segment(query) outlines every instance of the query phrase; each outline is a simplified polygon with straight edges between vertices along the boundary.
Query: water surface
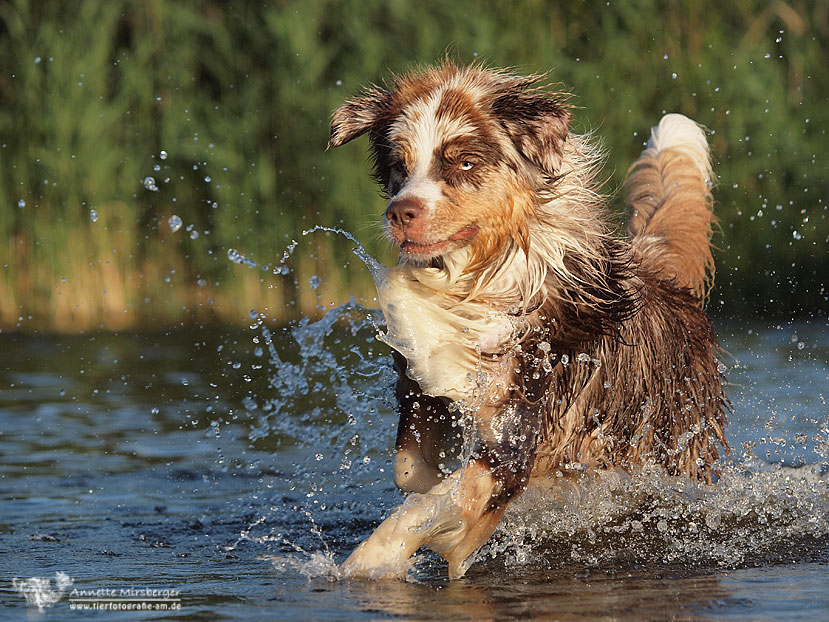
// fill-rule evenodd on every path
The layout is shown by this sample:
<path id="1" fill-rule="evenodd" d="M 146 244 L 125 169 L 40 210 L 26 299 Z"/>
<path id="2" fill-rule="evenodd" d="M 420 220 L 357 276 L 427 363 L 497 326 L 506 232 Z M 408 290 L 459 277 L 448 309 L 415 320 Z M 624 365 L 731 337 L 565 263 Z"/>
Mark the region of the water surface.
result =
<path id="1" fill-rule="evenodd" d="M 249 330 L 206 330 L 150 335 L 99 335 L 68 337 L 0 335 L 0 500 L 0 616 L 9 619 L 234 619 L 644 619 L 829 619 L 829 409 L 829 331 L 825 320 L 777 325 L 721 325 L 734 407 L 730 432 L 733 453 L 717 485 L 701 486 L 647 469 L 630 477 L 604 474 L 522 498 L 464 579 L 448 583 L 443 561 L 427 552 L 418 556 L 407 581 L 338 581 L 335 566 L 402 498 L 391 482 L 391 447 L 396 426 L 390 388 L 393 376 L 386 346 L 376 341 L 372 313 L 350 304 L 317 323 L 281 328 L 254 313 Z M 137 589 L 177 590 L 181 609 L 163 612 L 81 612 L 70 609 L 70 590 Z M 28 605 L 11 579 L 54 578 L 59 571 L 73 580 L 57 602 L 42 611 Z"/>

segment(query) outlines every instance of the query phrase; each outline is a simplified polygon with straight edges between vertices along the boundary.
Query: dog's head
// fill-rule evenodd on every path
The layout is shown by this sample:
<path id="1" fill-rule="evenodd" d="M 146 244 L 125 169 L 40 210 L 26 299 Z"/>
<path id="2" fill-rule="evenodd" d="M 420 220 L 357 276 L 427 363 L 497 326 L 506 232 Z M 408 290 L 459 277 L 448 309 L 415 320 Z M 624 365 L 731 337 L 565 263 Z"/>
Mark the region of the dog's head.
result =
<path id="1" fill-rule="evenodd" d="M 447 62 L 439 67 L 398 77 L 384 87 L 371 87 L 339 108 L 333 115 L 329 147 L 337 147 L 368 131 L 375 165 L 375 175 L 390 199 L 384 217 L 386 234 L 401 250 L 404 259 L 425 264 L 469 245 L 480 260 L 493 255 L 508 239 L 523 246 L 527 244 L 527 218 L 536 205 L 539 187 L 548 186 L 560 173 L 570 116 L 563 97 L 538 89 L 539 76 L 521 77 L 476 66 L 459 67 Z"/>

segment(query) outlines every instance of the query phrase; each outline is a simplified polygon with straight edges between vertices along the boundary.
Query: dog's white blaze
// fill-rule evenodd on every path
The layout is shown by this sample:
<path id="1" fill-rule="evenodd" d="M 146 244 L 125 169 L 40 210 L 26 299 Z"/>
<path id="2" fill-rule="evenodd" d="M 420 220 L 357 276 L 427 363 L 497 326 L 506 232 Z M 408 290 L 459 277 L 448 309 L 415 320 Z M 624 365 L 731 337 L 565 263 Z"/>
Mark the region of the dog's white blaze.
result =
<path id="1" fill-rule="evenodd" d="M 427 99 L 419 100 L 405 108 L 401 116 L 390 128 L 389 136 L 392 141 L 405 140 L 413 160 L 407 164 L 410 168 L 407 181 L 393 199 L 415 198 L 423 202 L 427 209 L 426 217 L 431 217 L 436 204 L 444 198 L 438 181 L 430 178 L 430 174 L 437 149 L 445 142 L 453 137 L 475 133 L 476 128 L 464 118 L 438 117 L 437 113 L 446 87 L 438 90 Z"/>
<path id="2" fill-rule="evenodd" d="M 418 200 L 426 206 L 427 211 L 426 218 L 431 217 L 436 204 L 440 202 L 444 197 L 440 186 L 435 180 L 431 180 L 424 174 L 409 178 L 397 194 L 391 198 L 390 203 L 396 200 L 410 198 Z"/>

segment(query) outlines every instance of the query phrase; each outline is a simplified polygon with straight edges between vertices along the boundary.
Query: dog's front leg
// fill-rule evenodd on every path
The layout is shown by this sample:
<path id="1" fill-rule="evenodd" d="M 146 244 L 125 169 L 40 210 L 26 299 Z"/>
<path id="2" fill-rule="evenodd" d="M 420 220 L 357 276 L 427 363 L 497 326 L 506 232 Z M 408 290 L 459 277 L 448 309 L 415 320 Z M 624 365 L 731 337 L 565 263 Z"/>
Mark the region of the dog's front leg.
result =
<path id="1" fill-rule="evenodd" d="M 406 375 L 406 360 L 395 352 L 394 356 L 395 366 L 399 375 L 395 390 L 400 418 L 395 446 L 394 476 L 396 485 L 404 492 L 425 493 L 444 479 L 445 475 L 441 469 L 441 462 L 447 462 L 453 450 L 453 445 L 457 439 L 458 432 L 452 428 L 452 416 L 441 399 L 423 394 L 418 384 Z"/>
<path id="2" fill-rule="evenodd" d="M 518 400 L 497 408 L 484 407 L 476 414 L 478 437 L 474 452 L 465 465 L 424 494 L 412 493 L 349 557 L 342 566 L 347 575 L 375 577 L 404 574 L 407 569 L 407 560 L 424 544 L 448 560 L 450 578 L 459 578 L 467 571 L 470 556 L 489 539 L 510 502 L 524 491 L 534 462 L 539 431 L 539 416 L 536 408 Z"/>

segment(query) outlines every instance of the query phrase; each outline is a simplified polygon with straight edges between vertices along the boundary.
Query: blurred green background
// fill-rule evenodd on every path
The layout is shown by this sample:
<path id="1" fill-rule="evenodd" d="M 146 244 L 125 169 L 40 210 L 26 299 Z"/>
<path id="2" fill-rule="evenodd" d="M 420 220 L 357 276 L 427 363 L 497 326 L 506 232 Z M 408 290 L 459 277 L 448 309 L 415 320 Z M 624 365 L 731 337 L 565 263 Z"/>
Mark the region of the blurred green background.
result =
<path id="1" fill-rule="evenodd" d="M 620 182 L 653 125 L 666 110 L 683 112 L 709 128 L 719 185 L 715 194 L 722 231 L 716 236 L 718 273 L 710 308 L 719 317 L 811 315 L 828 311 L 827 128 L 829 124 L 829 0 L 694 2 L 648 0 L 563 2 L 440 2 L 431 0 L 259 2 L 128 0 L 45 1 L 1 0 L 0 5 L 0 237 L 0 327 L 5 330 L 73 331 L 159 327 L 216 320 L 244 322 L 253 307 L 281 322 L 354 297 L 371 302 L 372 282 L 344 239 L 321 232 L 303 238 L 302 231 L 318 224 L 348 229 L 385 261 L 394 260 L 376 225 L 385 204 L 368 176 L 365 138 L 326 153 L 330 112 L 364 84 L 450 54 L 464 62 L 478 59 L 522 72 L 553 70 L 552 76 L 575 95 L 577 130 L 596 129 L 610 152 L 607 189 L 621 211 Z M 298 241 L 285 274 L 273 274 L 293 239 Z M 259 265 L 231 262 L 230 248 Z"/>

